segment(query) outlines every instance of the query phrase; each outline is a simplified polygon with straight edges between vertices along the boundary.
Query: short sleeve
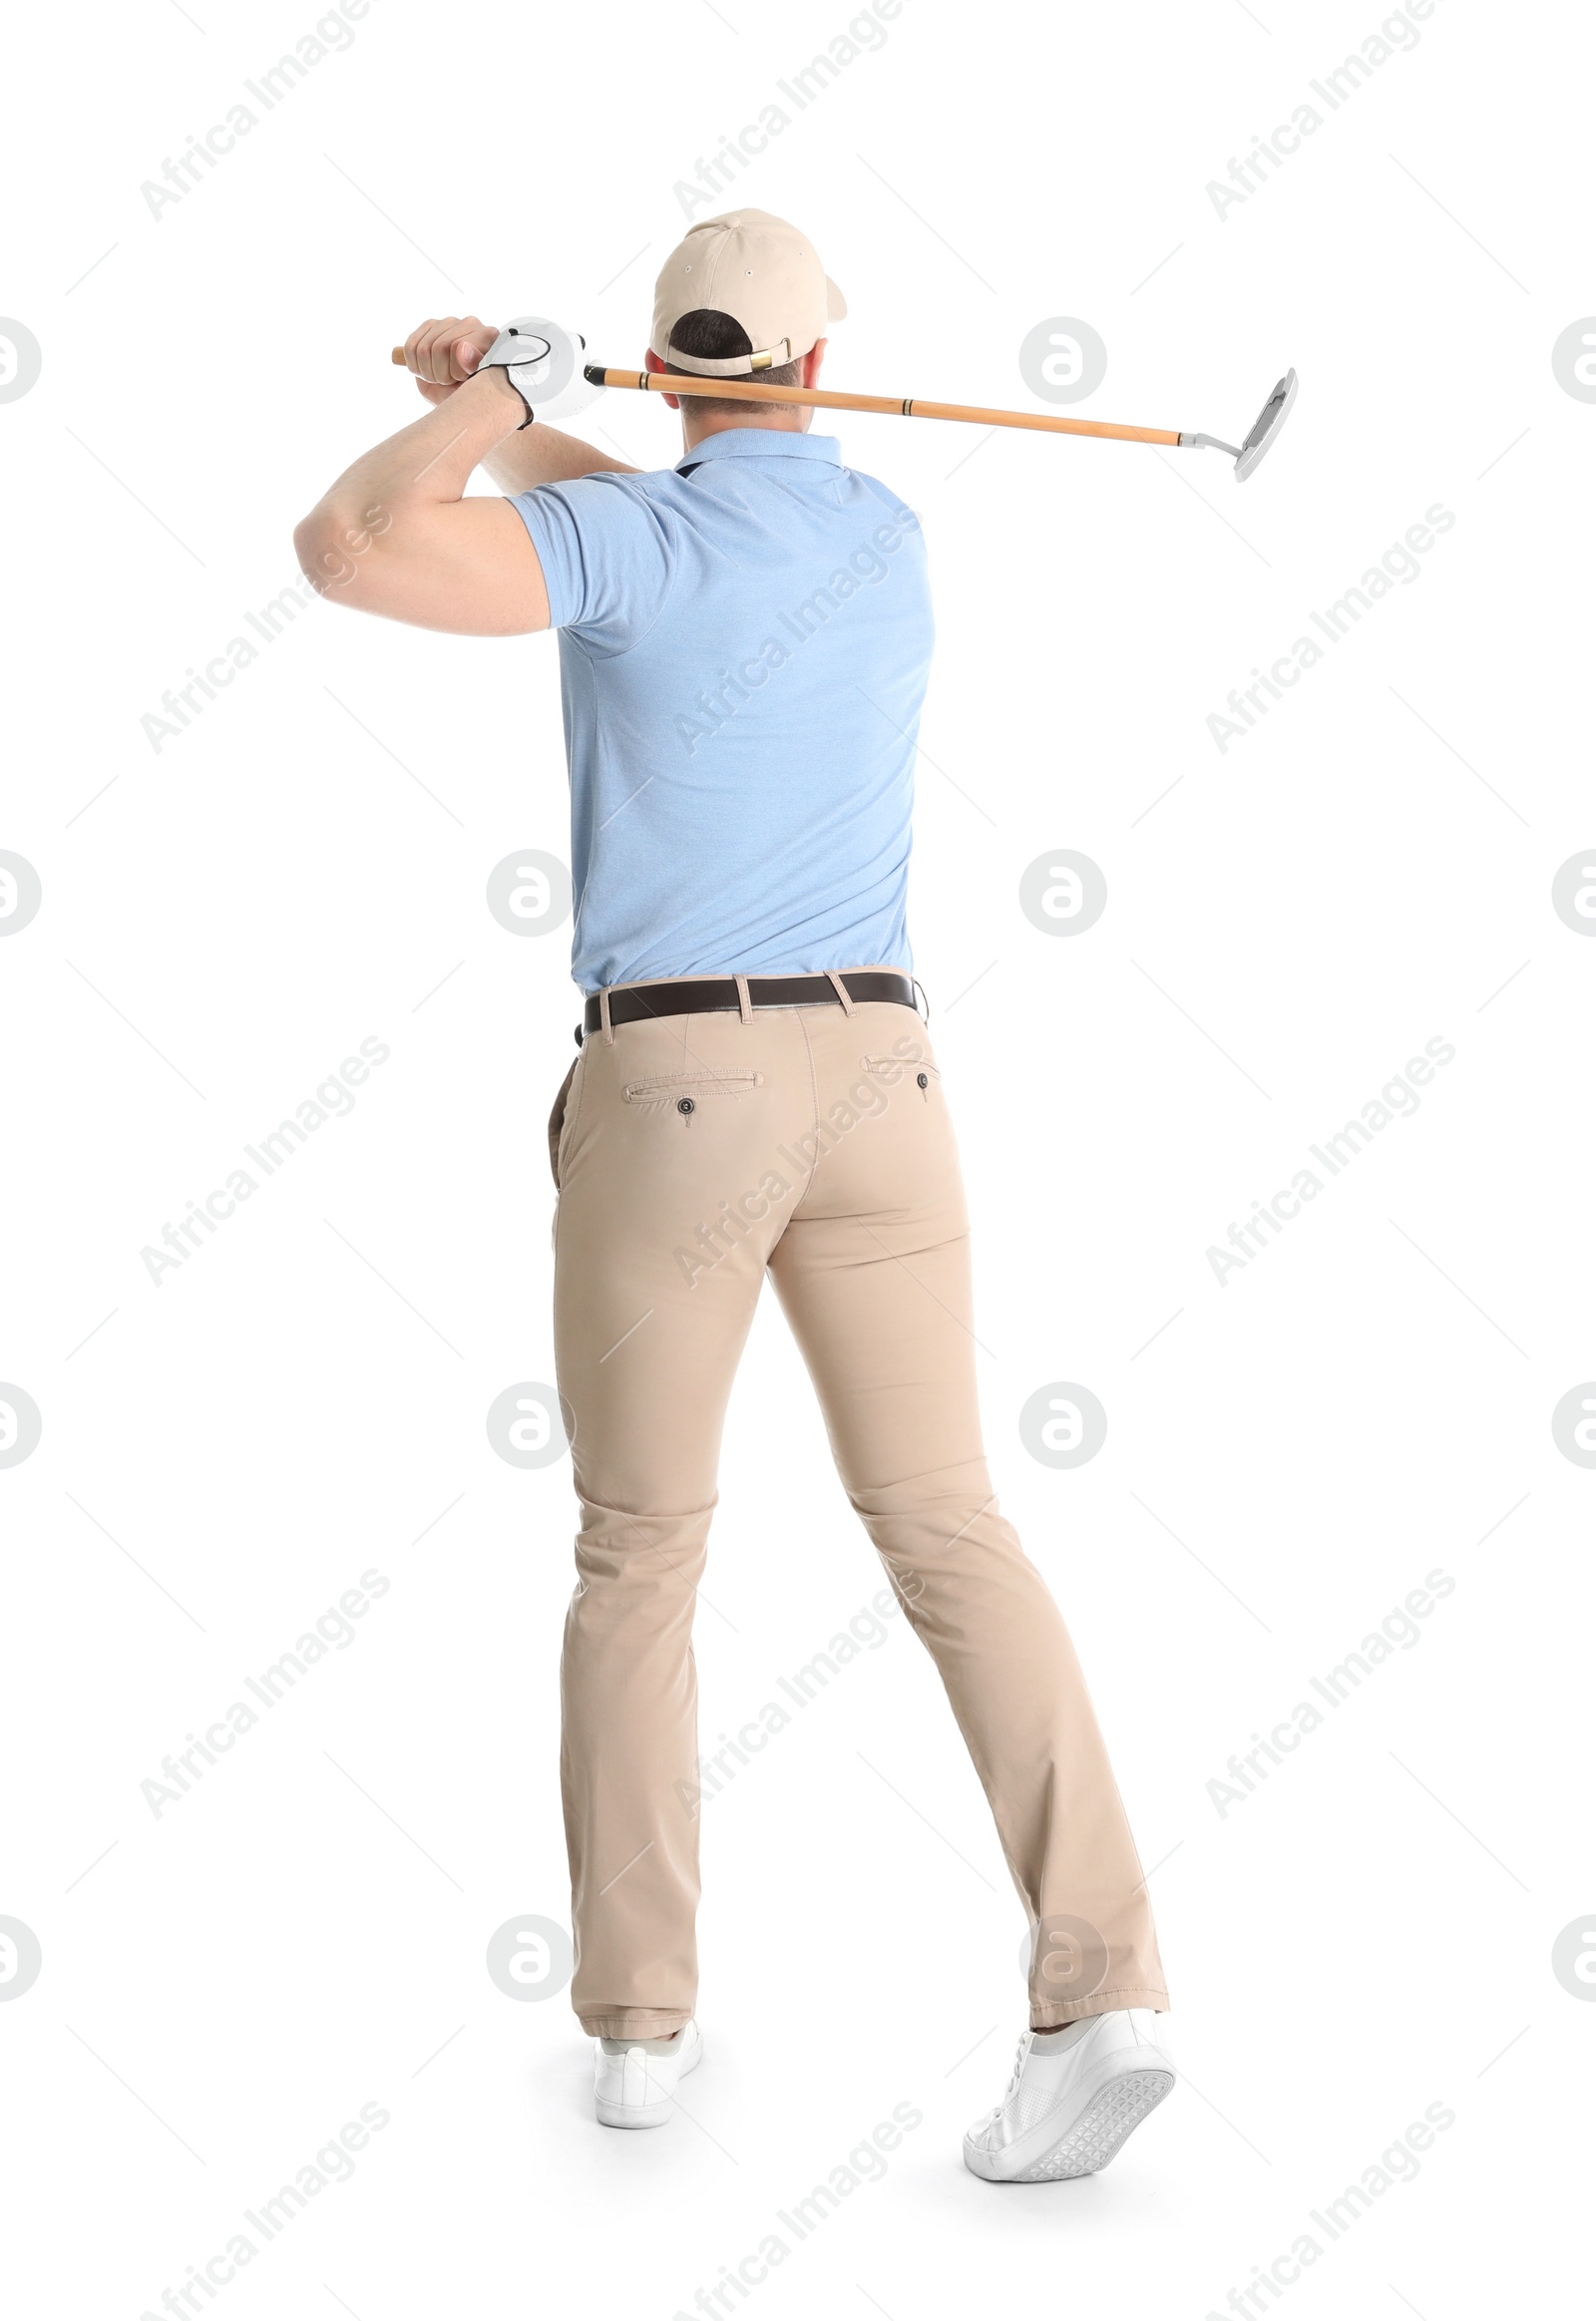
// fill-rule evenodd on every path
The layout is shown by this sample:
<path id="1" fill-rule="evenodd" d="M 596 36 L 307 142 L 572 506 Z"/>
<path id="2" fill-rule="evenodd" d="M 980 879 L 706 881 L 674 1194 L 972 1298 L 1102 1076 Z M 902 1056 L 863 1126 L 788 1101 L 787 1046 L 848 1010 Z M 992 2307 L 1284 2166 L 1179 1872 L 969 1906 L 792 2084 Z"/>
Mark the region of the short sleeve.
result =
<path id="1" fill-rule="evenodd" d="M 553 627 L 571 630 L 593 650 L 607 654 L 628 651 L 652 626 L 668 593 L 675 562 L 668 525 L 631 475 L 598 474 L 514 495 L 511 502 L 527 527 L 546 579 Z"/>

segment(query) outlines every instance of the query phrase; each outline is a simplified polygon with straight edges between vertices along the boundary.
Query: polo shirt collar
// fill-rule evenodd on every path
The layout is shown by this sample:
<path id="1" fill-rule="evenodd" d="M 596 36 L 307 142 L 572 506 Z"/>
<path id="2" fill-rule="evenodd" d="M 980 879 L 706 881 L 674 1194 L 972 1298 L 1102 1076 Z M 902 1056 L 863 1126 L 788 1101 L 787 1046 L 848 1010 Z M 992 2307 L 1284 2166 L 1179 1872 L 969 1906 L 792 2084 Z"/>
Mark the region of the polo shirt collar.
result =
<path id="1" fill-rule="evenodd" d="M 722 429 L 704 438 L 675 465 L 681 474 L 708 460 L 733 458 L 801 458 L 841 467 L 839 438 L 758 427 Z"/>

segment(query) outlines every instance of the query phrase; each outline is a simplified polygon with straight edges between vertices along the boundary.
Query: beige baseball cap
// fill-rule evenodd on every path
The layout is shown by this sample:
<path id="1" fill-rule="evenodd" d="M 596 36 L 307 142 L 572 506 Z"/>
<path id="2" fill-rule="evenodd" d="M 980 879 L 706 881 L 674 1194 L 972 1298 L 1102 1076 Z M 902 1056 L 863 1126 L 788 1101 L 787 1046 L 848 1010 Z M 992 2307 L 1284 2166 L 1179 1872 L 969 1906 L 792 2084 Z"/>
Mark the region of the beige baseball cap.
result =
<path id="1" fill-rule="evenodd" d="M 745 208 L 697 222 L 667 258 L 656 281 L 650 345 L 663 362 L 690 375 L 727 376 L 784 365 L 808 352 L 848 307 L 840 291 L 826 275 L 812 244 L 793 225 L 761 209 Z M 682 355 L 670 346 L 671 332 L 681 317 L 700 308 L 722 312 L 743 326 L 754 350 L 751 356 L 716 359 Z"/>

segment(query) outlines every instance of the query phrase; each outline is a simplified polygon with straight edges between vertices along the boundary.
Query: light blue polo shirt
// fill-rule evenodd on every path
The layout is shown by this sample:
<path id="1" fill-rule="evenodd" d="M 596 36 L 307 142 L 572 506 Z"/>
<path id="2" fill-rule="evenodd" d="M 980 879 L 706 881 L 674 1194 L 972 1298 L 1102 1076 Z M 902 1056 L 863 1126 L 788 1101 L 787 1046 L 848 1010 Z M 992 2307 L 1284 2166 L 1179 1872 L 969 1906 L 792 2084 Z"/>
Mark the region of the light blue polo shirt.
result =
<path id="1" fill-rule="evenodd" d="M 888 487 L 843 465 L 836 438 L 739 427 L 711 435 L 669 471 L 596 474 L 514 497 L 541 561 L 560 643 L 565 734 L 571 782 L 575 978 L 586 991 L 633 980 L 729 972 L 784 973 L 882 964 L 911 967 L 906 909 L 916 737 L 934 638 L 923 536 L 917 520 Z"/>

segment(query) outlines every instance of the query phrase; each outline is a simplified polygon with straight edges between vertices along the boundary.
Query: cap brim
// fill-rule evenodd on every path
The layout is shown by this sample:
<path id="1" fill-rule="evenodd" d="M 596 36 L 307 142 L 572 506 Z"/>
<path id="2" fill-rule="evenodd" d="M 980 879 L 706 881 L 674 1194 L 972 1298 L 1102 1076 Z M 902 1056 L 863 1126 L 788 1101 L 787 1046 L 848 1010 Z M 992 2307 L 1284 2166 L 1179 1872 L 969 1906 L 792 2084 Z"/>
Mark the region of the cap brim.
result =
<path id="1" fill-rule="evenodd" d="M 835 320 L 845 318 L 848 312 L 847 302 L 837 285 L 827 276 L 826 283 L 828 320 Z"/>

